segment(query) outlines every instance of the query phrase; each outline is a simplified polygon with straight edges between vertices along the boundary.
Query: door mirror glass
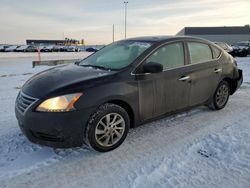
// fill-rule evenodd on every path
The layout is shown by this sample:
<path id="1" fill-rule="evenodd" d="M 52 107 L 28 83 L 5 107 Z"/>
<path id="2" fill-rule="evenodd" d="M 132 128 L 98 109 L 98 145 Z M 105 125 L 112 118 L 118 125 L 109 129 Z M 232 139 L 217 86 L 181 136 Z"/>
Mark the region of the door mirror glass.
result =
<path id="1" fill-rule="evenodd" d="M 153 62 L 148 62 L 150 63 L 146 63 L 143 67 L 143 72 L 146 73 L 158 73 L 163 71 L 163 65 L 159 63 Z"/>

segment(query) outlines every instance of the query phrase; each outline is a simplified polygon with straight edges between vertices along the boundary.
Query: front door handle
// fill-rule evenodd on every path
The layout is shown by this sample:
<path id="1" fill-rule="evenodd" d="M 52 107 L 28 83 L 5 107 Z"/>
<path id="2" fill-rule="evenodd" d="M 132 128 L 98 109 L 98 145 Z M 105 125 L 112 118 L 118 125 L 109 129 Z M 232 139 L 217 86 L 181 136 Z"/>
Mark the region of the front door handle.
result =
<path id="1" fill-rule="evenodd" d="M 190 79 L 190 76 L 184 76 L 180 78 L 179 81 L 185 81 Z"/>
<path id="2" fill-rule="evenodd" d="M 222 69 L 218 68 L 220 69 L 215 69 L 214 72 L 217 73 L 222 72 Z"/>

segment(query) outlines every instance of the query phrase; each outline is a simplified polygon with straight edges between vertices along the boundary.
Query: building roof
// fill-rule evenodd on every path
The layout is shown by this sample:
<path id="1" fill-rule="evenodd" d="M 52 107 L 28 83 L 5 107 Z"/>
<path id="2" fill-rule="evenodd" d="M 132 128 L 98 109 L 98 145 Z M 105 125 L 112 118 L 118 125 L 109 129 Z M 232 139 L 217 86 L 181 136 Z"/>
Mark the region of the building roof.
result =
<path id="1" fill-rule="evenodd" d="M 182 36 L 178 36 L 174 35 L 172 36 L 146 36 L 142 37 L 128 38 L 127 40 L 141 41 L 152 42 L 161 42 L 170 40 L 181 39 L 190 39 L 203 40 L 205 39 L 196 38 L 198 37 Z"/>
<path id="2" fill-rule="evenodd" d="M 28 39 L 25 41 L 30 42 L 65 42 L 65 40 L 41 40 L 37 39 L 39 40 L 35 39 Z"/>
<path id="3" fill-rule="evenodd" d="M 193 35 L 228 35 L 250 35 L 250 27 L 248 26 L 244 26 L 242 27 L 186 27 L 181 30 L 178 34 Z"/>

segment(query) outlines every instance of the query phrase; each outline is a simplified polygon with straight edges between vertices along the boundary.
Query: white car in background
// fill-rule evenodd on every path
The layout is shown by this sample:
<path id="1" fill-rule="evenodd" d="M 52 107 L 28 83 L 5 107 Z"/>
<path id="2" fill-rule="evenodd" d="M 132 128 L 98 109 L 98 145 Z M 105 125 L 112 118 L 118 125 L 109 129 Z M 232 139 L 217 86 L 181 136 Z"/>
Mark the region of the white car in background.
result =
<path id="1" fill-rule="evenodd" d="M 78 47 L 74 46 L 65 46 L 65 48 L 64 48 L 66 52 L 79 52 L 80 50 Z"/>
<path id="2" fill-rule="evenodd" d="M 9 45 L 0 45 L 0 52 L 4 52 L 7 47 L 9 47 Z"/>
<path id="3" fill-rule="evenodd" d="M 13 51 L 18 52 L 25 52 L 28 47 L 28 45 L 22 45 L 18 47 Z"/>
<path id="4" fill-rule="evenodd" d="M 62 46 L 56 45 L 54 45 L 52 49 L 53 52 L 60 52 L 62 48 Z"/>
<path id="5" fill-rule="evenodd" d="M 5 48 L 4 52 L 13 52 L 20 46 L 14 45 L 12 45 L 10 46 L 6 48 Z"/>

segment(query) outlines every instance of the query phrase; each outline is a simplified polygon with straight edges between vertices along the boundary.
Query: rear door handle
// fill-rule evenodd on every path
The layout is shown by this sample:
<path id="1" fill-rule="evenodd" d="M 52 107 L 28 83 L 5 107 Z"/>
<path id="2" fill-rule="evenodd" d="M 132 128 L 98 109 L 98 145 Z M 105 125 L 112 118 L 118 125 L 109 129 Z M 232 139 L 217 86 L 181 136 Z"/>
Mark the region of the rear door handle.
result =
<path id="1" fill-rule="evenodd" d="M 179 81 L 185 81 L 190 79 L 190 76 L 184 76 L 180 78 Z"/>
<path id="2" fill-rule="evenodd" d="M 217 73 L 222 72 L 222 69 L 215 69 L 214 72 Z"/>

